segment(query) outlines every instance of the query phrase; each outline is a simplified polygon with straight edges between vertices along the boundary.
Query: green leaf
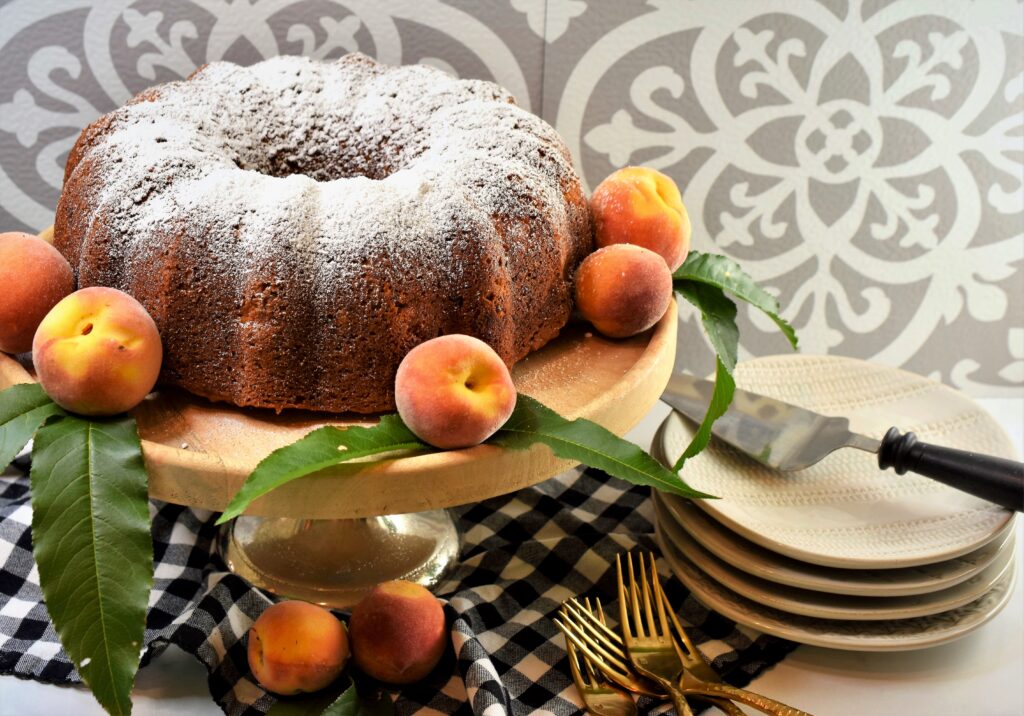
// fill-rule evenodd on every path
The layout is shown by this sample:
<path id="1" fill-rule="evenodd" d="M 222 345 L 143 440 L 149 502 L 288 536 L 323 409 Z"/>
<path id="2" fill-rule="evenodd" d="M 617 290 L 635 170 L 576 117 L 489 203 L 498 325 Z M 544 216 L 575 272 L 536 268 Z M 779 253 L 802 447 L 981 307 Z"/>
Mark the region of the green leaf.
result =
<path id="1" fill-rule="evenodd" d="M 0 393 L 0 473 L 4 470 L 25 446 L 39 428 L 49 417 L 62 413 L 61 409 L 49 398 L 38 384 L 19 384 L 10 387 Z"/>
<path id="2" fill-rule="evenodd" d="M 359 695 L 357 693 L 355 684 L 352 684 L 334 701 L 322 712 L 321 716 L 354 716 L 359 713 L 360 709 Z"/>
<path id="3" fill-rule="evenodd" d="M 100 421 L 64 416 L 41 427 L 36 434 L 31 473 L 33 549 L 46 606 L 65 650 L 99 703 L 111 714 L 128 714 L 131 710 L 130 693 L 140 659 L 148 600 L 152 584 L 153 556 L 148 507 L 147 477 L 135 420 L 128 417 Z"/>
<path id="4" fill-rule="evenodd" d="M 326 688 L 318 692 L 296 696 L 279 698 L 269 710 L 266 716 L 315 716 L 356 714 L 358 706 L 358 697 L 354 683 L 347 676 L 337 680 Z M 349 703 L 356 704 L 356 710 L 351 710 Z"/>
<path id="5" fill-rule="evenodd" d="M 241 515 L 254 500 L 291 481 L 342 463 L 378 454 L 398 451 L 421 450 L 429 448 L 408 429 L 397 415 L 384 415 L 377 426 L 340 428 L 328 426 L 313 431 L 296 442 L 276 450 L 261 462 L 234 496 L 217 523 L 221 524 Z"/>
<path id="6" fill-rule="evenodd" d="M 520 394 L 513 415 L 488 442 L 511 449 L 524 449 L 538 442 L 545 444 L 559 457 L 575 460 L 637 485 L 650 486 L 663 491 L 689 498 L 706 498 L 711 496 L 692 489 L 678 477 L 637 446 L 617 436 L 593 422 L 583 419 L 569 421 L 531 397 Z"/>
<path id="7" fill-rule="evenodd" d="M 686 497 L 712 497 L 691 489 L 674 474 L 638 447 L 594 423 L 581 419 L 569 421 L 530 397 L 520 394 L 513 415 L 487 443 L 511 449 L 524 449 L 537 442 L 549 445 L 557 456 L 577 460 L 635 484 L 649 486 Z M 407 428 L 398 415 L 384 415 L 377 426 L 340 428 L 329 426 L 315 430 L 295 443 L 276 450 L 260 463 L 233 498 L 218 522 L 223 523 L 243 513 L 252 501 L 291 481 L 347 461 L 398 451 L 438 450 L 422 442 Z M 360 468 L 369 467 L 391 457 L 359 463 Z"/>
<path id="8" fill-rule="evenodd" d="M 359 687 L 358 700 L 358 716 L 391 716 L 395 713 L 394 703 L 389 693 L 381 688 L 371 688 L 364 684 Z M 336 711 L 328 710 L 323 716 L 345 716 L 352 712 L 340 710 Z"/>
<path id="9" fill-rule="evenodd" d="M 779 315 L 780 308 L 777 300 L 757 285 L 749 275 L 732 259 L 719 255 L 690 251 L 686 259 L 673 275 L 674 282 L 677 292 L 688 282 L 695 282 L 712 285 L 727 291 L 742 300 L 761 310 L 773 320 L 795 350 L 798 345 L 798 339 L 792 326 Z"/>
<path id="10" fill-rule="evenodd" d="M 735 384 L 731 374 L 737 362 L 739 332 L 735 321 L 736 315 L 736 305 L 725 295 L 723 290 L 713 285 L 694 282 L 685 282 L 677 287 L 680 293 L 701 311 L 702 325 L 717 355 L 715 385 L 711 400 L 702 422 L 690 443 L 674 465 L 673 470 L 678 473 L 687 459 L 701 452 L 708 445 L 713 424 L 727 409 L 734 395 Z"/>
<path id="11" fill-rule="evenodd" d="M 708 284 L 689 282 L 679 287 L 679 293 L 701 311 L 702 323 L 708 338 L 717 355 L 730 373 L 734 370 L 737 360 L 739 332 L 736 320 L 737 309 L 735 303 L 728 298 L 721 289 Z"/>
<path id="12" fill-rule="evenodd" d="M 389 695 L 385 692 L 367 687 L 366 683 L 359 687 L 349 677 L 343 677 L 320 692 L 278 699 L 268 712 L 268 716 L 386 716 L 393 713 L 393 704 Z"/>
<path id="13" fill-rule="evenodd" d="M 728 409 L 735 391 L 735 383 L 733 377 L 719 357 L 716 361 L 716 370 L 715 385 L 711 400 L 703 420 L 696 433 L 688 446 L 673 466 L 673 471 L 678 472 L 683 466 L 685 461 L 699 453 L 707 446 L 711 436 L 712 425 Z"/>
<path id="14" fill-rule="evenodd" d="M 716 353 L 716 374 L 714 391 L 706 414 L 694 437 L 673 468 L 677 473 L 687 460 L 702 451 L 709 441 L 713 424 L 727 409 L 734 395 L 735 383 L 732 374 L 737 361 L 739 332 L 736 322 L 736 305 L 725 294 L 725 290 L 765 312 L 777 325 L 795 350 L 798 344 L 794 328 L 779 315 L 779 305 L 776 299 L 754 283 L 738 264 L 725 256 L 691 251 L 683 264 L 673 275 L 674 289 L 701 311 L 702 323 L 709 340 Z"/>

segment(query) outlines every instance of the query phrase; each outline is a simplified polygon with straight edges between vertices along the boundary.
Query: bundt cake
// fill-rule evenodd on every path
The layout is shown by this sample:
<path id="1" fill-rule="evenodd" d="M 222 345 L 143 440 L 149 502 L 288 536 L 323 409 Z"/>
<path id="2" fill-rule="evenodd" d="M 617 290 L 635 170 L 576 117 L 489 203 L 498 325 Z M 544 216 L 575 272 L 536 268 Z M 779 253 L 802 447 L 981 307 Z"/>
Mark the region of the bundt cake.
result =
<path id="1" fill-rule="evenodd" d="M 358 53 L 330 63 L 281 56 L 246 68 L 222 61 L 203 66 L 188 79 L 151 88 L 85 128 L 69 155 L 54 228 L 54 243 L 74 267 L 79 286 L 104 285 L 127 291 L 148 309 L 160 329 L 166 351 L 161 381 L 208 398 L 244 406 L 366 412 L 393 409 L 393 381 L 399 361 L 414 345 L 441 334 L 466 333 L 488 342 L 510 366 L 557 335 L 571 314 L 571 272 L 593 246 L 586 200 L 564 143 L 547 123 L 519 107 L 507 92 L 491 82 L 455 79 L 427 66 L 388 67 Z"/>

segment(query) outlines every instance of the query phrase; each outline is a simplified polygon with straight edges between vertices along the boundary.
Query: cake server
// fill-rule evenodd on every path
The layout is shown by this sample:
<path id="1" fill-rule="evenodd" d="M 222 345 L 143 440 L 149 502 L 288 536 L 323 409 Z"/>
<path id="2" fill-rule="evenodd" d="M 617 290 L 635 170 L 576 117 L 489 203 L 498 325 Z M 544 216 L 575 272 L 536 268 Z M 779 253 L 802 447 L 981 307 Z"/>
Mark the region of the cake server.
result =
<path id="1" fill-rule="evenodd" d="M 712 434 L 764 465 L 784 472 L 808 468 L 839 448 L 851 447 L 877 454 L 879 469 L 893 468 L 901 475 L 909 471 L 925 476 L 1015 511 L 1024 511 L 1024 463 L 987 455 L 920 442 L 912 431 L 902 434 L 897 427 L 890 428 L 881 441 L 850 431 L 848 418 L 827 416 L 775 399 L 737 388 L 732 405 L 713 425 Z M 660 399 L 688 418 L 699 423 L 705 415 L 714 387 L 712 382 L 681 373 L 674 373 Z"/>

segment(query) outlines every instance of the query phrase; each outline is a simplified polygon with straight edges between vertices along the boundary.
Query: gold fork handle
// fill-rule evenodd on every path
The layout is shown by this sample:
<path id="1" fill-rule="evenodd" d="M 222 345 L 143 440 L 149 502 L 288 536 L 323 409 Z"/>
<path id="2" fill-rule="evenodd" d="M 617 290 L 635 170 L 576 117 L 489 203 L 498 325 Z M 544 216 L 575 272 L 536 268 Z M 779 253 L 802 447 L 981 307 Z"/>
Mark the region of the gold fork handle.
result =
<path id="1" fill-rule="evenodd" d="M 677 689 L 671 688 L 669 692 L 670 699 L 674 706 L 677 714 L 680 716 L 694 716 L 692 711 L 683 693 Z"/>
<path id="2" fill-rule="evenodd" d="M 694 716 L 692 711 L 685 697 L 684 691 L 680 689 L 677 685 L 670 680 L 658 677 L 653 674 L 647 673 L 648 676 L 653 678 L 657 683 L 663 687 L 670 699 L 675 709 L 678 716 Z"/>
<path id="3" fill-rule="evenodd" d="M 706 683 L 686 684 L 683 691 L 688 694 L 724 697 L 737 702 L 743 703 L 772 716 L 812 716 L 808 713 L 761 695 L 723 683 Z"/>
<path id="4" fill-rule="evenodd" d="M 706 697 L 704 700 L 728 716 L 746 716 L 745 712 L 731 701 L 727 699 L 721 698 Z"/>

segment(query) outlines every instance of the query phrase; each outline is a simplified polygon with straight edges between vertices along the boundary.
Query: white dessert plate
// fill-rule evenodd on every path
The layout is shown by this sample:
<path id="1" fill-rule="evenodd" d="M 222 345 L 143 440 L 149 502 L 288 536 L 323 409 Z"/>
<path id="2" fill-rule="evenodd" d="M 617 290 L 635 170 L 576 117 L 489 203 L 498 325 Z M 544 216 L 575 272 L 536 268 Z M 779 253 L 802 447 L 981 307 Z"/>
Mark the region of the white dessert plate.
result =
<path id="1" fill-rule="evenodd" d="M 973 552 L 952 559 L 925 565 L 892 569 L 846 569 L 816 565 L 790 558 L 762 547 L 730 531 L 688 500 L 665 493 L 656 493 L 656 497 L 668 512 L 675 523 L 681 527 L 699 544 L 724 562 L 751 575 L 779 584 L 833 594 L 867 597 L 893 597 L 928 593 L 951 587 L 973 577 L 989 566 L 1012 537 L 1014 521 L 1010 521 L 994 539 Z"/>
<path id="2" fill-rule="evenodd" d="M 657 516 L 663 539 L 667 540 L 696 567 L 725 587 L 750 600 L 789 613 L 824 619 L 847 620 L 888 620 L 921 617 L 949 611 L 974 601 L 992 588 L 1011 567 L 1015 548 L 1012 541 L 987 568 L 964 582 L 940 591 L 920 595 L 893 597 L 867 597 L 830 594 L 777 584 L 748 574 L 727 564 L 702 547 L 679 526 L 662 504 L 656 503 Z"/>
<path id="3" fill-rule="evenodd" d="M 960 638 L 977 629 L 998 614 L 1009 601 L 1016 578 L 1016 569 L 1012 566 L 993 588 L 977 599 L 961 607 L 937 614 L 907 619 L 881 620 L 842 620 L 822 619 L 792 614 L 753 602 L 724 587 L 699 569 L 666 540 L 657 526 L 656 535 L 664 557 L 676 575 L 699 601 L 740 624 L 765 633 L 810 645 L 853 651 L 907 651 L 940 645 Z"/>
<path id="4" fill-rule="evenodd" d="M 713 441 L 706 451 L 686 463 L 681 475 L 692 487 L 723 499 L 696 501 L 698 506 L 734 532 L 773 551 L 810 563 L 843 568 L 882 569 L 929 564 L 967 554 L 996 538 L 1011 520 L 1012 512 L 924 477 L 879 470 L 874 455 L 854 449 L 839 450 L 808 469 L 787 473 L 770 470 L 729 447 Z M 937 382 L 900 370 L 842 357 L 790 355 L 754 359 L 737 365 L 736 376 L 738 386 L 829 415 L 849 417 L 851 430 L 880 439 L 891 425 L 912 431 L 927 442 L 1016 459 L 1012 442 L 995 420 L 968 397 Z M 693 432 L 693 426 L 674 412 L 666 421 L 660 445 L 661 453 L 672 461 L 683 452 Z"/>

